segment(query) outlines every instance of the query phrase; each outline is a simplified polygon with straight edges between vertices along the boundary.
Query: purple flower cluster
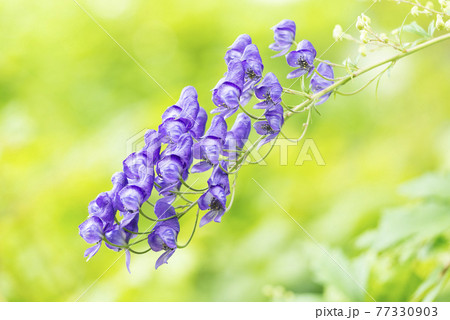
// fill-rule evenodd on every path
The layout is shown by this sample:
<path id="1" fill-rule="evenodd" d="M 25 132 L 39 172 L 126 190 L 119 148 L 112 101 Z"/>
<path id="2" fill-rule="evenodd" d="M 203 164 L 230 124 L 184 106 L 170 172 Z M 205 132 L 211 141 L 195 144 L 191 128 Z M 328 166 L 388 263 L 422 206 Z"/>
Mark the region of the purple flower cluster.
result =
<path id="1" fill-rule="evenodd" d="M 212 102 L 218 107 L 211 112 L 218 113 L 226 119 L 236 112 L 240 105 L 244 106 L 249 102 L 253 95 L 255 86 L 261 79 L 264 67 L 257 46 L 253 44 L 249 35 L 244 34 L 239 36 L 229 48 L 225 56 L 225 61 L 227 65 L 227 71 L 224 76 L 217 84 L 213 90 Z"/>
<path id="2" fill-rule="evenodd" d="M 112 176 L 112 189 L 101 193 L 88 206 L 89 217 L 79 226 L 79 234 L 88 243 L 93 245 L 84 252 L 88 260 L 97 253 L 103 242 L 107 248 L 117 251 L 125 250 L 128 271 L 130 263 L 130 253 L 141 254 L 150 250 L 161 253 L 156 262 L 156 268 L 167 262 L 179 246 L 177 241 L 181 229 L 179 219 L 196 205 L 199 210 L 206 211 L 199 223 L 200 228 L 213 221 L 220 222 L 227 209 L 227 202 L 231 192 L 229 176 L 238 170 L 243 159 L 244 148 L 253 127 L 260 136 L 259 146 L 272 141 L 280 132 L 284 122 L 284 112 L 282 101 L 283 88 L 274 73 L 270 72 L 263 76 L 264 67 L 257 47 L 248 34 L 239 35 L 225 55 L 227 70 L 224 76 L 213 89 L 212 100 L 216 107 L 211 113 L 217 113 L 211 120 L 210 127 L 206 130 L 208 118 L 207 112 L 199 105 L 197 91 L 192 85 L 183 89 L 177 102 L 164 111 L 158 130 L 148 130 L 145 135 L 145 144 L 142 149 L 129 155 L 123 162 L 123 169 Z M 320 63 L 315 71 L 316 50 L 308 40 L 302 40 L 295 50 L 286 55 L 287 63 L 296 69 L 287 75 L 289 79 L 308 74 L 311 78 L 311 89 L 314 94 L 332 85 L 334 76 L 332 67 L 326 62 Z M 294 21 L 284 20 L 273 28 L 276 42 L 269 47 L 278 52 L 277 56 L 287 54 L 295 40 L 296 27 Z M 227 119 L 250 102 L 254 96 L 257 101 L 252 108 L 264 111 L 263 118 L 252 116 L 245 111 L 237 115 L 232 126 L 228 131 Z M 190 175 L 206 172 L 211 170 L 206 186 L 201 189 L 196 189 L 186 183 Z M 146 231 L 140 231 L 138 224 L 141 217 L 155 222 Z M 142 253 L 130 248 L 139 243 L 143 244 L 147 239 L 148 249 Z M 145 202 L 153 206 L 155 219 L 145 213 Z M 154 205 L 149 201 L 155 187 L 158 199 Z M 316 104 L 324 103 L 332 92 L 322 95 Z M 197 200 L 185 198 L 186 191 L 197 196 Z M 264 120 L 252 123 L 251 117 Z M 184 201 L 184 205 L 175 205 L 176 201 Z M 182 191 L 183 185 L 188 190 Z"/>
<path id="3" fill-rule="evenodd" d="M 296 28 L 295 22 L 288 20 L 284 20 L 272 28 L 274 31 L 274 38 L 275 42 L 268 47 L 275 51 L 281 51 L 273 57 L 277 57 L 286 54 L 286 58 L 288 65 L 296 69 L 291 72 L 287 75 L 287 79 L 297 78 L 306 74 L 310 77 L 315 70 L 314 62 L 317 54 L 316 50 L 310 41 L 306 40 L 303 40 L 298 43 L 296 50 L 287 53 L 295 42 Z M 320 64 L 311 79 L 311 90 L 315 93 L 325 89 L 333 84 L 333 80 L 334 76 L 332 67 L 325 61 Z M 314 104 L 318 105 L 324 103 L 332 93 L 330 92 L 318 98 L 320 99 Z"/>

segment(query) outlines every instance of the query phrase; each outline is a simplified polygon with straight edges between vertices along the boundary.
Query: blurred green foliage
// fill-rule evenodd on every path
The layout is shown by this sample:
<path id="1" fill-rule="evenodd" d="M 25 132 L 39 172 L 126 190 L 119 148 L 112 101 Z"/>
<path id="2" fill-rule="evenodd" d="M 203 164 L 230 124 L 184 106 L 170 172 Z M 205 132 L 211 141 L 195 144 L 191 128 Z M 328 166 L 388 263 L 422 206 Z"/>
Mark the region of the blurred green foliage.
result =
<path id="1" fill-rule="evenodd" d="M 300 147 L 289 146 L 288 165 L 281 165 L 279 147 L 268 157 L 267 166 L 245 166 L 239 176 L 234 206 L 220 224 L 212 224 L 200 229 L 187 249 L 178 250 L 168 265 L 154 271 L 155 254 L 132 257 L 132 275 L 127 274 L 123 255 L 103 249 L 87 264 L 82 255 L 87 246 L 79 236 L 77 226 L 87 217 L 87 205 L 99 192 L 110 189 L 110 175 L 119 169 L 127 153 L 126 140 L 146 128 L 157 128 L 163 110 L 174 102 L 97 26 L 73 1 L 41 1 L 20 0 L 0 2 L 0 180 L 2 184 L 0 191 L 0 301 L 242 301 L 303 300 L 370 301 L 369 297 L 354 280 L 379 301 L 450 299 L 447 268 L 450 261 L 449 234 L 450 107 L 448 42 L 403 59 L 381 82 L 376 99 L 373 86 L 357 96 L 333 98 L 319 108 L 321 116 L 315 114 L 306 138 L 313 138 L 325 161 L 325 167 L 308 160 L 301 166 L 294 165 Z M 225 71 L 224 52 L 239 34 L 248 32 L 259 47 L 267 71 L 275 72 L 286 87 L 293 83 L 282 76 L 290 71 L 283 58 L 269 59 L 273 52 L 266 48 L 272 41 L 271 27 L 286 17 L 297 22 L 297 39 L 310 39 L 321 54 L 333 43 L 331 32 L 336 23 L 348 27 L 371 2 L 351 1 L 291 1 L 287 0 L 207 1 L 80 0 L 80 2 L 150 73 L 175 99 L 184 86 L 193 85 L 197 88 L 201 105 L 211 111 L 210 91 Z M 382 1 L 367 13 L 377 28 L 387 33 L 401 24 L 409 8 Z M 340 41 L 321 57 L 338 63 L 358 51 L 354 45 Z M 329 258 L 255 183 L 253 177 L 334 257 Z M 298 133 L 304 119 L 294 117 L 286 130 L 293 135 Z M 194 216 L 190 216 L 183 222 L 182 243 L 189 235 Z M 425 28 L 429 22 L 422 18 L 417 21 Z M 351 276 L 342 271 L 333 260 L 337 261 Z M 361 83 L 358 79 L 350 87 Z"/>

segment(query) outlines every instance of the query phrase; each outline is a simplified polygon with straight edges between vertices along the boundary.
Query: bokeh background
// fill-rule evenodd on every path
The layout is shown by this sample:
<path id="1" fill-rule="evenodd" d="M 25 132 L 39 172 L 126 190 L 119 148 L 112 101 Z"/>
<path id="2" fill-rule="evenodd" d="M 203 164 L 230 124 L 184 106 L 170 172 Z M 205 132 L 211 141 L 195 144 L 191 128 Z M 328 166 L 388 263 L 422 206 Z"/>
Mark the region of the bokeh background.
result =
<path id="1" fill-rule="evenodd" d="M 127 141 L 147 128 L 157 128 L 162 113 L 173 101 L 72 1 L 0 1 L 0 301 L 371 301 L 370 297 L 355 283 L 360 283 L 377 301 L 450 300 L 450 288 L 448 284 L 450 207 L 450 62 L 448 58 L 450 43 L 442 43 L 404 59 L 381 81 L 376 96 L 374 84 L 358 95 L 348 97 L 338 96 L 320 106 L 307 135 L 318 147 L 326 165 L 318 166 L 313 160 L 296 167 L 295 162 L 301 145 L 289 147 L 287 166 L 281 164 L 279 148 L 275 147 L 265 166 L 246 166 L 240 173 L 234 205 L 220 224 L 211 224 L 199 229 L 189 247 L 177 251 L 168 264 L 154 271 L 155 253 L 132 257 L 131 274 L 126 271 L 124 255 L 103 249 L 87 263 L 82 255 L 88 246 L 78 235 L 78 225 L 87 217 L 87 204 L 99 193 L 110 188 L 110 176 L 121 169 L 121 163 L 127 154 Z M 239 34 L 248 33 L 259 47 L 267 71 L 275 72 L 285 87 L 293 84 L 283 76 L 291 71 L 283 58 L 269 59 L 274 53 L 267 48 L 274 38 L 270 27 L 287 18 L 297 22 L 297 40 L 310 39 L 321 55 L 333 42 L 332 33 L 334 25 L 351 26 L 358 15 L 370 5 L 370 1 L 265 0 L 198 1 L 78 0 L 81 4 L 176 99 L 184 86 L 193 84 L 197 88 L 201 105 L 208 111 L 213 108 L 210 91 L 225 71 L 224 52 Z M 401 24 L 410 8 L 382 0 L 368 12 L 376 29 L 387 33 Z M 321 57 L 338 63 L 357 54 L 357 45 L 339 41 Z M 269 197 L 257 186 L 252 177 L 262 185 L 280 205 L 312 235 L 314 241 Z M 300 116 L 292 119 L 287 130 L 293 137 L 300 132 L 304 119 Z M 182 223 L 181 242 L 189 236 L 193 221 L 193 211 Z M 383 52 L 361 60 L 362 66 L 393 52 Z M 341 91 L 350 91 L 363 82 L 356 81 Z M 417 19 L 425 28 L 432 17 Z M 337 260 L 351 276 L 343 272 L 332 259 Z M 332 260 L 315 242 L 331 253 Z M 359 36 L 353 26 L 349 32 Z"/>

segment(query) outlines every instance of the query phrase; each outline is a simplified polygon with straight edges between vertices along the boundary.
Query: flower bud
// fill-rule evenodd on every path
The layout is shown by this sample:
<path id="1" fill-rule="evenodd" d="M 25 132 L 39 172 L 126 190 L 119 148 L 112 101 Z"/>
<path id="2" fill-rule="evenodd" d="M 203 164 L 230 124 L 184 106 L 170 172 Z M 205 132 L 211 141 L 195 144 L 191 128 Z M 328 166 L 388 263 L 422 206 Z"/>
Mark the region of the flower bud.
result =
<path id="1" fill-rule="evenodd" d="M 445 29 L 448 31 L 450 31 L 450 20 L 447 20 L 445 23 Z"/>
<path id="2" fill-rule="evenodd" d="M 444 0 L 439 0 L 439 2 L 441 6 L 442 10 L 446 10 L 448 6 L 448 1 Z"/>
<path id="3" fill-rule="evenodd" d="M 427 9 L 433 10 L 434 9 L 434 5 L 433 2 L 429 1 L 427 1 L 426 5 L 425 5 Z"/>
<path id="4" fill-rule="evenodd" d="M 338 24 L 334 27 L 333 32 L 333 37 L 335 41 L 337 41 L 341 40 L 344 33 L 342 27 Z"/>
<path id="5" fill-rule="evenodd" d="M 361 16 L 358 16 L 356 24 L 356 28 L 359 30 L 363 30 L 365 26 L 365 24 Z"/>
<path id="6" fill-rule="evenodd" d="M 389 40 L 386 34 L 385 33 L 381 33 L 379 36 L 380 40 L 384 43 L 388 43 Z"/>
<path id="7" fill-rule="evenodd" d="M 366 48 L 364 45 L 361 45 L 358 50 L 361 55 L 361 56 L 365 57 L 367 55 Z"/>
<path id="8" fill-rule="evenodd" d="M 368 32 L 365 30 L 361 30 L 360 33 L 360 40 L 364 43 L 368 43 L 369 39 L 368 36 Z"/>
<path id="9" fill-rule="evenodd" d="M 445 24 L 441 15 L 437 15 L 436 20 L 435 26 L 437 30 L 441 30 L 445 28 Z"/>
<path id="10" fill-rule="evenodd" d="M 413 6 L 411 10 L 411 15 L 415 16 L 419 16 L 420 12 L 418 7 L 417 6 Z"/>
<path id="11" fill-rule="evenodd" d="M 363 20 L 366 25 L 370 25 L 371 21 L 371 19 L 367 16 L 365 14 L 361 14 L 361 16 Z"/>

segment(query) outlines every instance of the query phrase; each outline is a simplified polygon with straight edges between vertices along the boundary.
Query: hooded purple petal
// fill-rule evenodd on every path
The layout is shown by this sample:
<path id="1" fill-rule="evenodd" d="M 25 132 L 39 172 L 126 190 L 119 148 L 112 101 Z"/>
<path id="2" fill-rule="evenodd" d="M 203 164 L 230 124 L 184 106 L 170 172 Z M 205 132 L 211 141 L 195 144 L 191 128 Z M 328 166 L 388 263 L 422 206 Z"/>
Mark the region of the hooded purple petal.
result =
<path id="1" fill-rule="evenodd" d="M 277 57 L 285 54 L 290 48 L 295 39 L 296 27 L 295 23 L 291 20 L 283 20 L 271 29 L 274 31 L 274 38 L 275 42 L 269 46 L 270 49 L 276 51 L 281 51 L 272 57 Z"/>
<path id="2" fill-rule="evenodd" d="M 251 37 L 250 36 L 246 34 L 241 34 L 243 35 L 238 36 L 236 40 L 234 42 L 229 48 L 225 56 L 225 59 L 227 66 L 231 60 L 239 60 L 241 57 L 246 47 L 252 43 Z"/>

